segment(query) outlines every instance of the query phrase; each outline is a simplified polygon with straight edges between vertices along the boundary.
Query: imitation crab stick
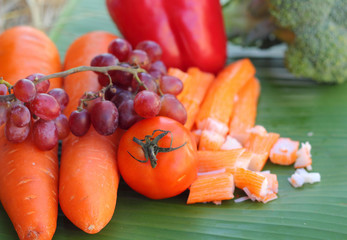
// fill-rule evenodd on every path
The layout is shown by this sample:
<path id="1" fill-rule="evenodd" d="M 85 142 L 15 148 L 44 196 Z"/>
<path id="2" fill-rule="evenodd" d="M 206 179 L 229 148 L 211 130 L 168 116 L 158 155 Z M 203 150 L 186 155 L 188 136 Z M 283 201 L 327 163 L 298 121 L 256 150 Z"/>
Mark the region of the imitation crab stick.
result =
<path id="1" fill-rule="evenodd" d="M 213 202 L 217 204 L 220 204 L 222 200 L 228 200 L 234 198 L 233 192 L 235 188 L 233 175 L 227 171 L 220 171 L 218 172 L 213 172 L 207 173 L 200 175 L 198 175 L 197 179 L 193 182 L 190 188 L 190 192 L 188 197 L 187 204 L 191 204 L 201 202 Z"/>
<path id="2" fill-rule="evenodd" d="M 57 148 L 49 151 L 40 151 L 34 144 L 29 136 L 27 140 L 18 144 L 8 142 L 4 134 L 4 127 L 0 127 L 0 199 L 17 232 L 19 239 L 52 239 L 54 233 L 56 229 L 58 210 L 58 161 Z M 18 80 L 34 73 L 38 73 L 49 74 L 60 71 L 60 62 L 58 52 L 56 47 L 45 34 L 40 31 L 33 28 L 20 26 L 7 30 L 0 35 L 0 76 L 13 85 Z M 61 87 L 61 79 L 51 79 L 51 87 Z"/>
<path id="3" fill-rule="evenodd" d="M 169 74 L 183 79 L 184 85 L 183 91 L 177 96 L 178 100 L 183 104 L 186 109 L 187 113 L 187 121 L 184 126 L 189 129 L 192 129 L 201 104 L 206 93 L 210 85 L 214 78 L 214 75 L 209 73 L 203 72 L 197 68 L 193 67 L 188 69 L 187 74 L 190 76 L 184 76 L 181 72 L 177 71 L 169 70 Z"/>
<path id="4" fill-rule="evenodd" d="M 271 162 L 275 164 L 286 165 L 290 165 L 292 164 L 296 161 L 297 157 L 297 152 L 299 147 L 299 143 L 298 141 L 294 141 L 289 138 L 279 138 L 272 148 L 271 149 L 269 157 Z"/>
<path id="5" fill-rule="evenodd" d="M 253 128 L 256 119 L 257 107 L 258 100 L 260 93 L 260 85 L 258 79 L 252 77 L 247 83 L 240 91 L 237 95 L 236 101 L 234 109 L 229 126 L 229 135 L 238 140 L 241 144 L 245 144 L 245 143 L 249 136 L 249 129 Z"/>
<path id="6" fill-rule="evenodd" d="M 311 146 L 309 142 L 304 142 L 306 143 L 302 143 L 301 147 L 297 152 L 297 158 L 294 164 L 294 167 L 297 168 L 301 168 L 305 167 L 309 169 L 310 171 L 312 163 L 311 152 Z"/>
<path id="7" fill-rule="evenodd" d="M 249 138 L 245 144 L 246 149 L 252 152 L 253 154 L 251 161 L 249 165 L 249 169 L 255 171 L 261 171 L 263 168 L 269 156 L 270 152 L 271 149 L 278 139 L 279 138 L 279 134 L 275 133 L 269 133 L 259 132 L 261 133 L 255 132 L 251 132 Z"/>
<path id="8" fill-rule="evenodd" d="M 202 104 L 196 120 L 197 128 L 202 130 L 199 146 L 199 150 L 218 150 L 225 141 L 225 138 L 229 130 L 229 121 L 233 111 L 234 101 L 236 95 L 249 79 L 253 77 L 255 73 L 255 68 L 249 59 L 241 59 L 229 65 L 221 71 L 211 85 L 206 95 Z"/>
<path id="9" fill-rule="evenodd" d="M 245 150 L 244 148 L 240 148 L 238 149 L 229 150 L 221 151 L 198 151 L 197 154 L 198 163 L 199 169 L 198 167 L 198 172 L 208 172 L 222 169 L 240 167 L 244 167 L 244 163 L 243 161 L 239 162 L 238 160 Z"/>
<path id="10" fill-rule="evenodd" d="M 59 188 L 59 199 L 61 208 L 67 218 L 79 228 L 88 233 L 97 233 L 109 222 L 113 215 L 116 205 L 119 176 L 116 163 L 116 143 L 117 133 L 110 136 L 101 136 L 91 127 L 88 133 L 82 137 L 77 137 L 71 134 L 63 141 L 61 161 Z M 91 60 L 95 55 L 107 52 L 107 46 L 116 36 L 106 32 L 99 31 L 86 34 L 77 39 L 70 47 L 67 52 L 65 62 L 65 69 L 85 65 L 89 65 Z M 92 72 L 84 72 L 71 75 L 65 78 L 64 85 L 66 91 L 70 97 L 70 102 L 65 112 L 68 116 L 77 107 L 79 99 L 85 91 L 95 91 L 100 89 L 96 74 Z"/>
<path id="11" fill-rule="evenodd" d="M 0 77 L 7 81 L 13 82 L 26 77 L 34 73 L 51 74 L 62 70 L 59 53 L 57 48 L 53 42 L 41 31 L 28 26 L 17 26 L 7 30 L 0 35 Z M 62 79 L 60 78 L 50 79 L 50 88 L 62 87 Z"/>

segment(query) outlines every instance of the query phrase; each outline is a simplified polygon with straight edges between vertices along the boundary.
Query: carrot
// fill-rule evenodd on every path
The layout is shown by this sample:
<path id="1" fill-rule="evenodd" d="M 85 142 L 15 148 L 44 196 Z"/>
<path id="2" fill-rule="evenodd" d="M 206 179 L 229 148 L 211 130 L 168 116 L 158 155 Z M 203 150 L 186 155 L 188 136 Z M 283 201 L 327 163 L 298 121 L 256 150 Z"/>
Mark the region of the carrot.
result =
<path id="1" fill-rule="evenodd" d="M 271 147 L 270 156 L 270 161 L 275 164 L 286 165 L 290 165 L 294 163 L 297 158 L 297 152 L 299 147 L 299 143 L 298 141 L 294 141 L 289 138 L 279 138 L 272 148 Z"/>
<path id="2" fill-rule="evenodd" d="M 187 83 L 185 82 L 190 82 L 191 80 L 191 76 L 187 73 L 177 68 L 174 68 L 172 67 L 168 69 L 167 75 L 173 76 L 179 78 L 182 82 L 184 86 Z"/>
<path id="3" fill-rule="evenodd" d="M 27 140 L 18 144 L 8 142 L 4 134 L 4 125 L 0 129 L 0 199 L 15 228 L 20 239 L 52 239 L 54 233 L 56 229 L 58 210 L 58 161 L 57 148 L 46 152 L 38 150 L 29 136 Z M 55 46 L 46 35 L 40 31 L 30 27 L 25 27 L 21 26 L 12 28 L 4 32 L 0 36 L 0 75 L 11 84 L 15 84 L 16 81 L 33 73 L 38 72 L 45 74 L 49 74 L 60 71 L 60 62 L 58 53 Z M 54 87 L 61 87 L 61 79 L 54 79 L 50 85 Z"/>
<path id="4" fill-rule="evenodd" d="M 171 76 L 175 76 L 183 79 L 184 85 L 183 91 L 177 96 L 178 100 L 183 104 L 186 109 L 187 113 L 187 122 L 185 123 L 185 127 L 190 130 L 191 130 L 193 126 L 201 104 L 206 93 L 210 85 L 214 78 L 213 74 L 202 72 L 198 68 L 192 67 L 187 70 L 188 76 L 187 76 L 179 71 L 174 71 L 169 68 L 169 73 Z"/>
<path id="5" fill-rule="evenodd" d="M 247 149 L 253 153 L 254 153 L 250 163 L 249 165 L 249 169 L 255 171 L 261 171 L 263 168 L 269 156 L 270 152 L 271 149 L 278 139 L 279 138 L 279 134 L 275 133 L 269 133 L 263 132 L 259 133 L 255 132 L 251 132 L 249 138 L 246 143 L 245 145 L 246 149 Z"/>
<path id="6" fill-rule="evenodd" d="M 61 71 L 62 69 L 58 50 L 54 43 L 41 31 L 28 26 L 17 26 L 4 31 L 0 36 L 0 63 L 1 67 L 0 72 L 0 77 L 9 82 L 14 83 L 18 80 L 26 77 L 31 74 L 35 73 L 50 74 Z M 50 79 L 50 88 L 62 87 L 62 79 L 60 78 Z"/>
<path id="7" fill-rule="evenodd" d="M 119 175 L 116 162 L 116 157 L 117 139 L 120 135 L 119 131 L 111 136 L 100 136 L 92 126 L 88 133 L 82 137 L 77 137 L 71 134 L 63 141 L 61 161 L 59 188 L 59 198 L 61 208 L 67 218 L 79 228 L 88 233 L 97 233 L 109 222 L 113 215 L 115 209 L 117 197 L 117 192 L 119 181 Z M 95 55 L 106 52 L 108 45 L 116 36 L 106 32 L 97 31 L 89 33 L 82 36 L 73 42 L 67 52 L 65 60 L 65 69 L 85 65 L 90 65 L 90 61 Z M 96 74 L 92 72 L 82 72 L 66 77 L 64 83 L 65 91 L 70 95 L 70 102 L 64 112 L 68 115 L 77 107 L 79 99 L 85 91 L 96 91 L 100 89 Z"/>
<path id="8" fill-rule="evenodd" d="M 222 200 L 226 200 L 234 198 L 233 192 L 235 187 L 234 184 L 233 175 L 229 172 L 219 171 L 221 172 L 213 172 L 207 173 L 200 175 L 198 175 L 197 179 L 193 182 L 190 188 L 190 192 L 187 200 L 187 204 L 191 204 L 201 202 L 213 202 L 217 204 L 220 204 Z"/>
<path id="9" fill-rule="evenodd" d="M 218 150 L 225 141 L 225 137 L 229 130 L 228 124 L 233 111 L 234 101 L 236 95 L 249 79 L 254 76 L 256 70 L 249 59 L 242 59 L 229 65 L 221 71 L 211 85 L 202 104 L 196 120 L 197 128 L 202 130 L 199 146 L 199 150 Z"/>
<path id="10" fill-rule="evenodd" d="M 260 86 L 259 81 L 255 78 L 251 78 L 247 83 L 240 91 L 237 96 L 237 99 L 231 119 L 229 126 L 230 130 L 229 131 L 229 135 L 235 138 L 243 145 L 244 145 L 249 136 L 249 130 L 254 126 L 256 118 L 257 108 L 258 99 L 260 94 Z"/>
<path id="11" fill-rule="evenodd" d="M 214 171 L 222 169 L 239 167 L 238 158 L 242 155 L 245 150 L 244 148 L 240 148 L 238 149 L 229 150 L 221 151 L 198 151 L 197 153 L 198 165 L 198 172 L 202 173 L 203 172 L 207 172 Z"/>

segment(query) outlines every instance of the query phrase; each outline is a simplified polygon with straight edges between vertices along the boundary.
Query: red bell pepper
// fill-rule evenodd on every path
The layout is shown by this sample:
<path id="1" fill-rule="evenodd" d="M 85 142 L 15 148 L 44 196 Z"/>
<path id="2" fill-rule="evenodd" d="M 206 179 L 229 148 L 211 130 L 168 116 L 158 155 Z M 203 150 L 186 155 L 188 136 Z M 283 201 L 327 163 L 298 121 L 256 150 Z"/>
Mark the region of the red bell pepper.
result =
<path id="1" fill-rule="evenodd" d="M 219 0 L 106 0 L 107 6 L 110 14 L 123 36 L 135 47 L 142 40 L 153 40 L 161 45 L 163 52 L 162 60 L 169 67 L 177 67 L 184 70 L 191 66 L 195 66 L 205 71 L 216 72 L 224 66 L 226 58 L 226 36 L 223 22 L 222 11 Z"/>

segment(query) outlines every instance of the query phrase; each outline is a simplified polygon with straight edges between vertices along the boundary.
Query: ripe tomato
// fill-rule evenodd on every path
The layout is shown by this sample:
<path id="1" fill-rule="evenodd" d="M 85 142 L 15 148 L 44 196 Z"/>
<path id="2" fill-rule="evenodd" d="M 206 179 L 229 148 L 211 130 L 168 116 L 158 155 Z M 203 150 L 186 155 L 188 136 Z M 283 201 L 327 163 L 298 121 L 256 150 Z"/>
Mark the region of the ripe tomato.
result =
<path id="1" fill-rule="evenodd" d="M 178 195 L 188 188 L 197 177 L 197 171 L 196 144 L 189 132 L 181 123 L 166 117 L 156 117 L 143 120 L 132 126 L 121 138 L 118 150 L 118 165 L 121 175 L 126 183 L 133 189 L 141 194 L 153 199 L 160 199 L 172 197 Z M 159 152 L 156 156 L 157 160 L 155 168 L 151 166 L 155 164 L 150 160 L 146 161 L 144 151 L 141 145 L 132 139 L 136 138 L 142 141 L 137 141 L 144 144 L 146 135 L 148 140 L 155 141 L 159 135 L 164 136 L 156 143 L 161 148 L 169 148 L 172 140 L 172 148 L 180 148 L 167 152 Z M 156 130 L 162 130 L 153 133 Z M 164 131 L 171 131 L 165 133 Z"/>

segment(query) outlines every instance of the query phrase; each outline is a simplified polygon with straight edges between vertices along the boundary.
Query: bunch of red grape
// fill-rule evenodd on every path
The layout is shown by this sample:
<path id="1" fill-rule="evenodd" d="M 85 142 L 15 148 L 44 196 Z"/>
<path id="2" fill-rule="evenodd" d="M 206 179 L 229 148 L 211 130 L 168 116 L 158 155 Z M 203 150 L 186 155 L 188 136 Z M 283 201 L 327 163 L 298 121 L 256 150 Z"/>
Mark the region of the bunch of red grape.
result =
<path id="1" fill-rule="evenodd" d="M 168 76 L 166 67 L 160 59 L 162 54 L 162 50 L 158 44 L 152 41 L 144 41 L 139 43 L 134 50 L 128 41 L 118 38 L 111 42 L 108 48 L 108 53 L 101 54 L 94 57 L 91 62 L 91 66 L 96 67 L 119 66 L 130 69 L 142 69 L 145 71 L 137 73 L 137 76 L 129 72 L 120 70 L 114 70 L 108 71 L 108 75 L 103 73 L 96 72 L 99 82 L 104 88 L 99 92 L 90 92 L 85 94 L 81 99 L 84 104 L 71 114 L 69 119 L 71 132 L 77 136 L 83 136 L 87 131 L 92 123 L 97 132 L 103 135 L 109 135 L 113 133 L 118 126 L 122 129 L 127 129 L 137 122 L 144 118 L 150 118 L 158 115 L 170 117 L 184 124 L 187 118 L 187 114 L 185 108 L 176 97 L 183 89 L 183 84 L 181 80 L 172 76 Z"/>
<path id="2" fill-rule="evenodd" d="M 69 97 L 63 89 L 59 88 L 52 89 L 47 94 L 50 84 L 49 80 L 45 80 L 37 83 L 38 80 L 44 76 L 43 74 L 33 74 L 23 79 L 19 80 L 9 91 L 5 84 L 0 84 L 0 96 L 12 91 L 15 97 L 11 102 L 0 102 L 0 125 L 6 123 L 5 128 L 5 134 L 7 139 L 12 142 L 17 143 L 22 142 L 28 138 L 30 131 L 34 143 L 40 150 L 49 150 L 53 148 L 57 145 L 59 139 L 65 138 L 70 133 L 68 119 L 61 112 L 67 105 L 69 101 Z"/>

